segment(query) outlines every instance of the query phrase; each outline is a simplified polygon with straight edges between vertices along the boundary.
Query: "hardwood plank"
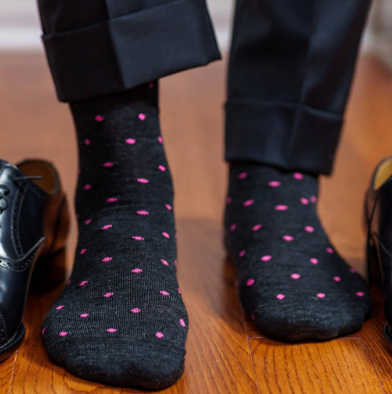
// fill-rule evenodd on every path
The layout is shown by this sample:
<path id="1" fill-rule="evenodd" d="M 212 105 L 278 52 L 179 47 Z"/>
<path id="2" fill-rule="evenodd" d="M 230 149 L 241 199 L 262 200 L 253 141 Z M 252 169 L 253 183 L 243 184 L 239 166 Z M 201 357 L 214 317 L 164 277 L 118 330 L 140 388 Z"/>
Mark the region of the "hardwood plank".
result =
<path id="1" fill-rule="evenodd" d="M 392 373 L 392 352 L 386 339 L 383 334 L 383 328 L 386 322 L 383 301 L 383 295 L 381 289 L 374 287 L 372 292 L 374 303 L 374 308 L 372 318 L 365 323 L 360 333 L 361 338 L 365 346 L 367 354 L 381 383 L 383 386 L 386 393 L 392 393 L 392 383 L 391 379 Z"/>
<path id="2" fill-rule="evenodd" d="M 13 381 L 15 366 L 17 355 L 17 353 L 16 353 L 10 357 L 2 363 L 0 363 L 0 393 L 9 393 L 10 389 L 12 385 Z"/>
<path id="3" fill-rule="evenodd" d="M 336 393 L 375 394 L 384 392 L 381 385 L 373 371 L 373 367 L 367 356 L 363 343 L 359 340 L 348 340 L 340 339 L 323 343 L 312 343 L 288 345 L 266 339 L 250 339 L 251 348 L 261 393 L 290 393 L 294 394 L 305 393 L 326 393 L 331 394 Z"/>
<path id="4" fill-rule="evenodd" d="M 220 226 L 213 221 L 188 219 L 180 219 L 179 224 L 179 276 L 190 319 L 190 334 L 188 342 L 187 369 L 185 393 L 254 393 L 258 392 L 251 358 L 247 340 L 245 335 L 235 283 L 233 267 L 226 262 L 220 239 Z"/>

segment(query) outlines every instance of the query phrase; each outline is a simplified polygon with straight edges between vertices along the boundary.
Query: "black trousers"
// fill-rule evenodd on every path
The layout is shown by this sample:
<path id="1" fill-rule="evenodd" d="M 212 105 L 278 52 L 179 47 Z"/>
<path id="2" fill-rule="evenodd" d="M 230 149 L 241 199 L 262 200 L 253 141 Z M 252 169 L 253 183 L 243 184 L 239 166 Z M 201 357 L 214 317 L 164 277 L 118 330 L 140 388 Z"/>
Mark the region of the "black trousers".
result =
<path id="1" fill-rule="evenodd" d="M 327 174 L 331 172 L 355 65 L 361 36 L 371 0 L 237 0 L 228 81 L 228 98 L 226 106 L 226 160 L 248 160 L 277 166 L 289 170 L 298 170 Z M 43 40 L 58 96 L 60 101 L 76 101 L 122 91 L 177 72 L 206 64 L 220 58 L 212 26 L 204 0 L 38 0 L 43 31 Z"/>

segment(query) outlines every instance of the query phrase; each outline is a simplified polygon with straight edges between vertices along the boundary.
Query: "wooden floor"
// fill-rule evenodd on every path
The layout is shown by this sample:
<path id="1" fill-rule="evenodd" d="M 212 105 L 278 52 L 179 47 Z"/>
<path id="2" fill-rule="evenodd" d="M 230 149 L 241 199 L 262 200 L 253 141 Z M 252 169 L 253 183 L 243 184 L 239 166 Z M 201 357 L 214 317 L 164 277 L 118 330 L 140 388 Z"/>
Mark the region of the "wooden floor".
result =
<path id="1" fill-rule="evenodd" d="M 288 345 L 262 337 L 244 315 L 238 302 L 232 268 L 226 261 L 222 241 L 222 217 L 226 178 L 226 168 L 223 161 L 223 113 L 225 69 L 222 62 L 209 67 L 184 73 L 165 79 L 162 84 L 162 116 L 163 132 L 175 183 L 176 205 L 179 233 L 179 279 L 191 322 L 187 350 L 186 370 L 180 381 L 164 393 L 216 394 L 239 393 L 354 393 L 392 393 L 392 353 L 387 349 L 382 333 L 384 318 L 380 291 L 374 291 L 374 314 L 359 333 L 329 342 Z M 380 159 L 392 153 L 392 75 L 373 58 L 363 58 L 360 62 L 347 117 L 347 121 L 333 177 L 322 180 L 320 214 L 333 241 L 346 259 L 364 274 L 364 230 L 362 224 L 362 208 L 364 193 L 374 167 Z M 71 198 L 74 192 L 77 169 L 76 144 L 71 119 L 66 105 L 57 104 L 45 61 L 41 55 L 0 55 L 0 157 L 13 162 L 29 157 L 42 157 L 53 161 L 59 169 L 66 189 Z M 25 316 L 27 331 L 26 341 L 15 355 L 0 365 L 0 393 L 136 393 L 134 389 L 116 389 L 78 379 L 50 363 L 40 341 L 40 323 L 58 294 L 58 290 L 43 297 L 30 296 Z M 76 240 L 76 226 L 74 220 L 67 258 L 70 268 Z"/>

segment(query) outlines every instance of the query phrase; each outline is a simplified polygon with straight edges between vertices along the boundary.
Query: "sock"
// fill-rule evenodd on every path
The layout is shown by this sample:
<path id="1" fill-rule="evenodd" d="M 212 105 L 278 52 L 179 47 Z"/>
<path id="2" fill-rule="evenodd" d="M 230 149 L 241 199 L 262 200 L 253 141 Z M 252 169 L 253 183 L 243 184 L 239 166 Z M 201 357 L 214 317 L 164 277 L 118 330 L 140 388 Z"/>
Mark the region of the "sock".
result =
<path id="1" fill-rule="evenodd" d="M 173 211 L 173 192 L 171 176 L 163 148 L 158 115 L 158 83 L 154 82 L 122 93 L 70 104 L 76 126 L 80 160 L 80 166 L 76 197 L 76 211 L 78 216 L 79 236 L 73 273 L 63 292 L 43 322 L 42 339 L 51 359 L 79 377 L 111 385 L 155 389 L 167 387 L 177 381 L 183 372 L 188 320 L 176 276 L 176 234 Z"/>
<path id="2" fill-rule="evenodd" d="M 324 340 L 351 333 L 360 329 L 371 308 L 370 299 L 365 281 L 343 261 L 329 241 L 318 218 L 316 207 L 318 188 L 318 178 L 312 175 L 288 172 L 262 165 L 235 162 L 231 164 L 225 223 L 225 240 L 229 255 L 236 268 L 240 297 L 243 307 L 247 311 L 262 334 L 284 341 L 294 341 L 312 339 Z"/>

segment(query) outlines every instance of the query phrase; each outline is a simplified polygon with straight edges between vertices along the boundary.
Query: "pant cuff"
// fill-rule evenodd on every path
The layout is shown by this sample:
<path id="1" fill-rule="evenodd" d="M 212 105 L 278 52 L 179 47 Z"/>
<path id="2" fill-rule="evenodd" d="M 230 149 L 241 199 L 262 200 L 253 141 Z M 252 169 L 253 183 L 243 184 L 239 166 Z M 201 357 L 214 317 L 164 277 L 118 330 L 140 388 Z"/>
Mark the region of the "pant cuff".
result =
<path id="1" fill-rule="evenodd" d="M 343 124 L 343 117 L 301 105 L 237 99 L 228 101 L 226 105 L 226 150 L 225 157 L 227 161 L 239 160 L 254 161 L 264 164 L 273 165 L 289 171 L 301 171 L 329 175 L 332 171 L 332 167 L 341 129 Z"/>
<path id="2" fill-rule="evenodd" d="M 88 27 L 67 32 L 44 35 L 43 40 L 59 100 L 64 102 L 81 100 L 122 91 L 183 70 L 207 64 L 221 58 L 205 2 L 199 1 L 200 5 L 196 6 L 194 0 L 178 0 L 173 2 L 116 18 Z"/>

